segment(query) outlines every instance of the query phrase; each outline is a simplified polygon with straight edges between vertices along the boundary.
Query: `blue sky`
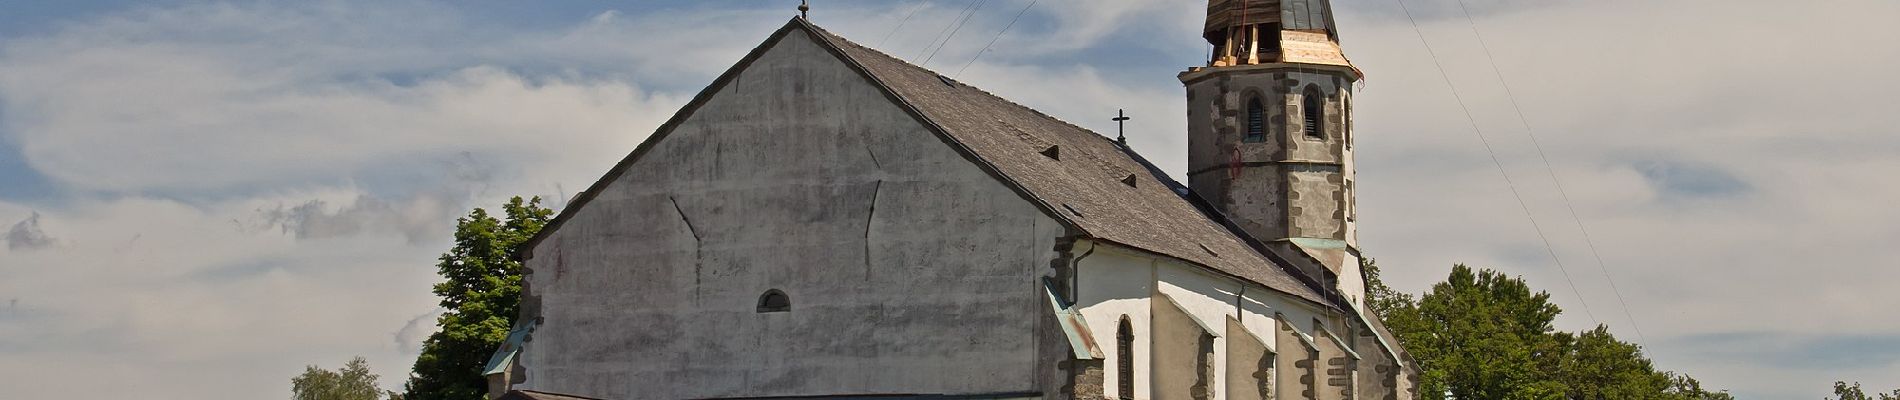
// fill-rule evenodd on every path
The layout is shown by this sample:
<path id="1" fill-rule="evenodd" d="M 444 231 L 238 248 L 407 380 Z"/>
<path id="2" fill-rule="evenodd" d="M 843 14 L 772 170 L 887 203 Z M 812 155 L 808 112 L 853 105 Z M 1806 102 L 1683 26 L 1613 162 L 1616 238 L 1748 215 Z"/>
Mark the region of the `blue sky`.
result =
<path id="1" fill-rule="evenodd" d="M 150 397 L 150 393 L 201 393 L 204 376 L 221 377 L 214 399 L 283 396 L 290 378 L 308 364 L 333 365 L 363 354 L 395 389 L 433 323 L 433 265 L 458 214 L 518 194 L 561 200 L 592 182 L 706 84 L 793 15 L 796 2 L 524 2 L 333 1 L 298 3 L 99 2 L 0 2 L 0 234 L 0 375 L 5 393 L 91 398 Z M 1749 398 L 1816 398 L 1836 379 L 1900 388 L 1900 320 L 1892 318 L 1900 252 L 1900 186 L 1888 184 L 1900 172 L 1899 95 L 1900 48 L 1883 41 L 1900 35 L 1900 4 L 1881 0 L 1818 0 L 1796 7 L 1766 0 L 1471 0 L 1473 24 L 1448 0 L 1407 0 L 1420 22 L 1416 32 L 1392 0 L 1341 1 L 1338 12 L 1346 53 L 1369 75 L 1356 100 L 1362 245 L 1399 289 L 1420 292 L 1458 263 L 1496 268 L 1545 288 L 1566 311 L 1559 327 L 1577 331 L 1601 322 L 1631 340 L 1637 326 L 1657 363 Z M 928 52 L 969 2 L 818 1 L 813 21 L 854 40 L 950 74 L 970 64 L 958 79 L 1100 132 L 1112 132 L 1115 109 L 1128 109 L 1132 145 L 1171 173 L 1182 173 L 1185 105 L 1176 73 L 1201 62 L 1200 3 L 1140 1 L 1040 2 L 1004 36 L 996 35 L 1028 1 L 990 0 L 931 58 Z M 1579 288 L 1570 291 L 1419 41 L 1422 32 Z M 1495 75 L 1509 83 L 1551 161 L 1547 171 Z M 1600 270 L 1552 179 L 1558 176 L 1605 261 Z M 1476 26 L 1496 55 L 1495 74 L 1472 32 Z M 1627 314 L 1605 276 L 1615 276 Z"/>

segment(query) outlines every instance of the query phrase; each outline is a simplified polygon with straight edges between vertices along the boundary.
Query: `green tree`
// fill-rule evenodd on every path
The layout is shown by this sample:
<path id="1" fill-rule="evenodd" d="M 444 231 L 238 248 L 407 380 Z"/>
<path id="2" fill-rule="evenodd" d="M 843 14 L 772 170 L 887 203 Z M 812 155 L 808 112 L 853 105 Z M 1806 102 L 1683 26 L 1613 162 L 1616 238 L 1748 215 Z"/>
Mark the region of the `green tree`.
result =
<path id="1" fill-rule="evenodd" d="M 486 383 L 479 371 L 506 337 L 518 313 L 521 281 L 520 247 L 542 229 L 554 212 L 541 206 L 539 197 L 526 201 L 515 196 L 503 208 L 505 219 L 497 219 L 479 207 L 458 221 L 453 248 L 439 258 L 437 268 L 444 281 L 435 285 L 432 291 L 442 298 L 440 305 L 446 310 L 438 319 L 439 330 L 426 339 L 406 388 L 408 400 L 477 400 L 485 397 Z"/>
<path id="2" fill-rule="evenodd" d="M 292 379 L 292 400 L 378 400 L 386 393 L 377 387 L 378 375 L 372 374 L 365 359 L 359 356 L 349 361 L 341 368 L 335 371 L 323 369 L 313 365 L 307 367 L 304 373 Z"/>
<path id="3" fill-rule="evenodd" d="M 1725 391 L 1711 392 L 1703 389 L 1699 381 L 1686 374 L 1669 373 L 1671 382 L 1668 393 L 1679 399 L 1700 400 L 1734 400 L 1734 397 Z"/>
<path id="4" fill-rule="evenodd" d="M 1834 397 L 1827 398 L 1824 400 L 1900 400 L 1900 389 L 1896 389 L 1890 393 L 1875 393 L 1874 397 L 1868 396 L 1863 390 L 1859 381 L 1849 386 L 1846 382 L 1838 381 L 1834 385 Z"/>
<path id="5" fill-rule="evenodd" d="M 1549 293 L 1534 291 L 1525 281 L 1490 270 L 1475 271 L 1464 265 L 1455 265 L 1446 280 L 1417 298 L 1391 288 L 1382 281 L 1377 263 L 1368 259 L 1362 266 L 1366 276 L 1367 306 L 1380 316 L 1420 366 L 1419 394 L 1424 399 L 1638 399 L 1733 400 L 1726 392 L 1708 392 L 1692 377 L 1657 370 L 1636 345 L 1615 339 L 1604 326 L 1576 334 L 1556 331 L 1552 324 L 1562 309 L 1551 303 Z"/>
<path id="6" fill-rule="evenodd" d="M 1558 399 L 1564 388 L 1547 378 L 1556 373 L 1555 356 L 1562 349 L 1552 332 L 1552 320 L 1562 311 L 1550 302 L 1548 293 L 1534 292 L 1520 279 L 1512 279 L 1494 271 L 1475 271 L 1463 265 L 1456 265 L 1447 279 L 1419 298 L 1417 306 L 1419 321 L 1413 325 L 1421 330 L 1398 334 L 1416 341 L 1432 343 L 1423 351 L 1413 350 L 1424 365 L 1444 373 L 1425 376 L 1420 388 L 1435 393 L 1448 392 L 1461 399 Z"/>
<path id="7" fill-rule="evenodd" d="M 1581 333 L 1569 344 L 1567 357 L 1563 357 L 1565 385 L 1570 388 L 1570 397 L 1588 399 L 1611 399 L 1672 398 L 1667 396 L 1657 397 L 1670 391 L 1675 379 L 1671 374 L 1657 371 L 1649 360 L 1642 355 L 1639 346 L 1618 340 L 1610 334 L 1605 326 L 1599 325 L 1596 329 Z"/>

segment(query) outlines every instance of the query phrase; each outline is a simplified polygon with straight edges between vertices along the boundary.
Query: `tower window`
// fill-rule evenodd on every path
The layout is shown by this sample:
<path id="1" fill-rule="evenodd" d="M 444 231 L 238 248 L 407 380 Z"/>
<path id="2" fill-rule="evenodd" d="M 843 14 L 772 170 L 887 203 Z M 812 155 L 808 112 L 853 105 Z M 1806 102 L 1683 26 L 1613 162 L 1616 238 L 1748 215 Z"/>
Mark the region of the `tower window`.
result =
<path id="1" fill-rule="evenodd" d="M 1246 142 L 1262 142 L 1265 138 L 1265 109 L 1259 97 L 1251 97 L 1247 103 L 1246 108 L 1246 132 L 1243 140 Z"/>
<path id="2" fill-rule="evenodd" d="M 761 313 L 784 312 L 788 312 L 791 306 L 789 298 L 786 294 L 777 289 L 770 289 L 760 296 L 757 307 L 757 312 Z"/>
<path id="3" fill-rule="evenodd" d="M 1324 140 L 1326 136 L 1323 124 L 1324 119 L 1323 96 L 1316 86 L 1309 85 L 1305 91 L 1303 100 L 1302 113 L 1304 120 L 1304 133 L 1309 139 Z"/>
<path id="4" fill-rule="evenodd" d="M 1258 48 L 1258 52 L 1263 60 L 1268 58 L 1267 55 L 1271 53 L 1276 54 L 1282 52 L 1281 47 L 1281 36 L 1282 28 L 1281 24 L 1276 22 L 1262 25 L 1260 29 L 1260 43 Z M 1282 57 L 1276 57 L 1276 59 L 1285 59 Z"/>
<path id="5" fill-rule="evenodd" d="M 1123 315 L 1120 321 L 1117 333 L 1117 375 L 1118 397 L 1125 400 L 1134 399 L 1134 379 L 1133 366 L 1134 362 L 1133 351 L 1134 336 L 1131 323 L 1127 316 Z"/>

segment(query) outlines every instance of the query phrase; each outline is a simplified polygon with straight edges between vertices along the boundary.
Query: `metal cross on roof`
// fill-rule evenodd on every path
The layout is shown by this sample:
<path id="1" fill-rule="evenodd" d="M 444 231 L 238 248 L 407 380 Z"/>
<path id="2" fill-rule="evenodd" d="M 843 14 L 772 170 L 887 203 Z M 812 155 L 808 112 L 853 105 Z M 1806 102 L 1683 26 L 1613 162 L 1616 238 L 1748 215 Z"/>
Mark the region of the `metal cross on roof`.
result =
<path id="1" fill-rule="evenodd" d="M 1117 142 L 1126 146 L 1125 129 L 1125 121 L 1132 119 L 1125 115 L 1123 109 L 1118 109 L 1118 115 L 1114 118 L 1112 120 L 1117 122 L 1118 131 Z"/>

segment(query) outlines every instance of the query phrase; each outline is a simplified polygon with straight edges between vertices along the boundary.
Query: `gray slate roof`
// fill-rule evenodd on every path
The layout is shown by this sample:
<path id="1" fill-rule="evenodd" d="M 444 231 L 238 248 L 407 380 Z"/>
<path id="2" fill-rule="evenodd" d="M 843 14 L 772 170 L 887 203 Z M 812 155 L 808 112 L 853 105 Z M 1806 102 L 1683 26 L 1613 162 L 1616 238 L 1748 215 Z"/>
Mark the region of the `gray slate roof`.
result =
<path id="1" fill-rule="evenodd" d="M 1217 219 L 1191 202 L 1181 186 L 1114 141 L 1103 136 L 834 35 L 797 17 L 786 28 L 801 28 L 832 47 L 888 91 L 902 104 L 983 164 L 1054 215 L 1093 238 L 1184 260 L 1324 305 L 1333 304 L 1313 288 L 1267 258 Z M 1057 160 L 1041 154 L 1052 146 L 1059 148 Z M 1132 176 L 1134 186 L 1123 183 Z"/>

